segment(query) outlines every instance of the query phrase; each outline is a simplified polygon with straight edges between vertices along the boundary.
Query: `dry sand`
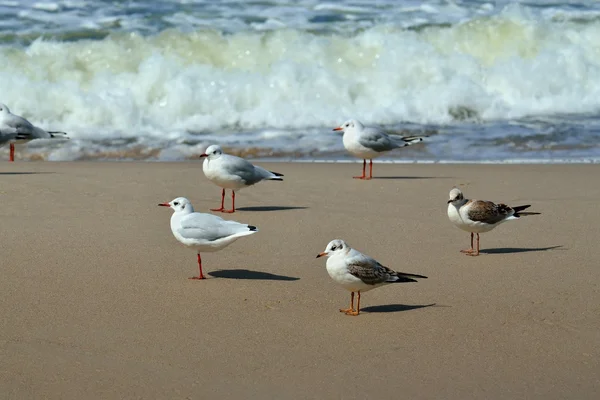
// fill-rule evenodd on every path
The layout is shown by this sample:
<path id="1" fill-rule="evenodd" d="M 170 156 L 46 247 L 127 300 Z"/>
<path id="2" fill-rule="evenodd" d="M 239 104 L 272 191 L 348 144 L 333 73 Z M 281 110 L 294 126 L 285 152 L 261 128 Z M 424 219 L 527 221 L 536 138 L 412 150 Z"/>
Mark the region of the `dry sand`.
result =
<path id="1" fill-rule="evenodd" d="M 203 177 L 200 162 L 178 163 L 17 162 L 0 166 L 0 313 L 0 398 L 5 399 L 251 399 L 600 399 L 600 165 L 375 165 L 377 180 L 357 181 L 350 178 L 360 171 L 360 164 L 268 164 L 268 168 L 285 174 L 285 182 L 266 182 L 238 193 L 239 212 L 224 217 L 255 225 L 261 230 L 217 253 L 205 254 L 203 260 L 211 279 L 194 282 L 186 278 L 197 273 L 195 254 L 175 241 L 168 227 L 171 211 L 156 204 L 186 195 L 200 212 L 219 204 L 220 190 Z M 337 312 L 348 303 L 349 294 L 328 278 L 324 259 L 314 259 L 333 238 L 341 238 L 389 267 L 430 277 L 418 283 L 391 285 L 363 294 L 363 313 L 356 318 Z M 452 226 L 446 215 L 447 192 L 455 184 L 469 197 L 529 205 L 543 215 L 512 221 L 481 237 L 482 256 L 469 258 L 458 252 L 469 244 L 469 235 Z"/>

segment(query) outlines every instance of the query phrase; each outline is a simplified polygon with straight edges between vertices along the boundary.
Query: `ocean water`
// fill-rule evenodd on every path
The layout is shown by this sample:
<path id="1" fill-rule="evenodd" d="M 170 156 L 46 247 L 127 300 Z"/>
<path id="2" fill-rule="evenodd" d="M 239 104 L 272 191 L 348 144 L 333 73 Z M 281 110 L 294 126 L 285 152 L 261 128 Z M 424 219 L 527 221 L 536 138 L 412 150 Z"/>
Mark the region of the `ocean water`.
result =
<path id="1" fill-rule="evenodd" d="M 217 0 L 141 1 L 70 0 L 62 1 L 0 0 L 0 100 L 14 112 L 47 129 L 67 131 L 73 139 L 67 142 L 37 141 L 19 147 L 23 158 L 57 160 L 112 159 L 179 160 L 197 157 L 204 147 L 215 142 L 246 157 L 301 160 L 348 159 L 339 136 L 331 130 L 350 117 L 404 134 L 427 134 L 426 143 L 388 153 L 384 159 L 410 161 L 460 160 L 469 161 L 539 160 L 588 162 L 600 160 L 600 2 L 559 0 L 503 1 L 455 0 L 340 0 L 336 1 L 292 0 L 221 1 Z"/>

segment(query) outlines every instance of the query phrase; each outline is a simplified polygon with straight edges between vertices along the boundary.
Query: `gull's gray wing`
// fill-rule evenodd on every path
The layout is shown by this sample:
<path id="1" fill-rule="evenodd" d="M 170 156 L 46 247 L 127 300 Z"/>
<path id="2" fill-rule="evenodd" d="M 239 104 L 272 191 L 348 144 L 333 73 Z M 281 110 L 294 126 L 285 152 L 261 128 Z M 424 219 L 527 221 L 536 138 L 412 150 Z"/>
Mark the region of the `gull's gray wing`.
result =
<path id="1" fill-rule="evenodd" d="M 24 118 L 17 115 L 11 114 L 6 114 L 2 120 L 2 128 L 13 129 L 17 132 L 28 132 L 33 134 L 34 129 L 34 125 Z"/>
<path id="2" fill-rule="evenodd" d="M 464 206 L 467 207 L 467 215 L 470 220 L 474 221 L 483 222 L 489 224 L 495 224 L 513 215 L 514 211 L 511 207 L 504 204 L 496 204 L 490 201 L 472 200 Z"/>
<path id="3" fill-rule="evenodd" d="M 31 138 L 30 134 L 16 132 L 15 130 L 1 129 L 0 127 L 0 146 L 12 141 L 19 140 L 30 140 Z"/>
<path id="4" fill-rule="evenodd" d="M 178 233 L 183 237 L 189 239 L 213 241 L 251 230 L 256 230 L 255 227 L 233 221 L 228 221 L 211 214 L 193 213 L 186 216 L 181 219 L 181 226 Z"/>
<path id="5" fill-rule="evenodd" d="M 221 167 L 228 174 L 239 176 L 245 185 L 252 185 L 266 178 L 271 173 L 259 167 L 256 167 L 245 159 L 227 154 L 223 154 L 221 157 L 222 158 Z M 263 171 L 269 174 L 263 174 L 262 171 Z"/>
<path id="6" fill-rule="evenodd" d="M 407 144 L 400 144 L 394 140 L 387 134 L 382 130 L 376 128 L 372 128 L 366 127 L 360 134 L 358 138 L 358 143 L 365 147 L 373 150 L 379 152 L 388 151 L 400 147 L 402 147 Z"/>
<path id="7" fill-rule="evenodd" d="M 15 135 L 14 140 L 26 140 L 47 138 L 51 138 L 53 136 L 44 130 L 33 125 L 26 119 L 17 115 L 11 114 L 5 115 L 0 124 L 0 130 L 1 132 Z"/>

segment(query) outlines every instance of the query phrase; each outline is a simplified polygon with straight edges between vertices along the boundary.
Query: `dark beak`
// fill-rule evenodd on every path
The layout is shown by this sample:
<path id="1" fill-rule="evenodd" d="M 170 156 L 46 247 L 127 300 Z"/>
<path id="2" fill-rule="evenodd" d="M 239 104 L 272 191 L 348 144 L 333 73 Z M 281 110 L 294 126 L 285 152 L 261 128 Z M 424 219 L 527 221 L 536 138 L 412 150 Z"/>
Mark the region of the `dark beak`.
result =
<path id="1" fill-rule="evenodd" d="M 447 202 L 448 204 L 453 202 L 453 200 L 448 200 Z"/>
<path id="2" fill-rule="evenodd" d="M 168 203 L 159 203 L 158 206 L 169 207 L 170 207 L 170 204 Z"/>
<path id="3" fill-rule="evenodd" d="M 202 154 L 198 157 L 202 158 L 207 157 L 209 156 L 205 153 Z"/>

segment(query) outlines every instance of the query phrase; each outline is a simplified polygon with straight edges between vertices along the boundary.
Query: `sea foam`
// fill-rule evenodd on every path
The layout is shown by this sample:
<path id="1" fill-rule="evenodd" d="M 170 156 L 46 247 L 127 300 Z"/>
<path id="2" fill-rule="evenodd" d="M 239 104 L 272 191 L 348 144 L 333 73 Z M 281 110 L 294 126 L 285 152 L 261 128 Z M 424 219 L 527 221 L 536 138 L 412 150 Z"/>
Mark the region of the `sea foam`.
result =
<path id="1" fill-rule="evenodd" d="M 424 124 L 447 124 L 465 120 L 479 122 L 549 115 L 595 113 L 600 107 L 600 20 L 557 21 L 533 15 L 521 6 L 511 6 L 498 15 L 480 17 L 450 26 L 427 26 L 416 30 L 385 24 L 372 27 L 350 34 L 326 34 L 294 29 L 242 32 L 226 34 L 208 29 L 189 32 L 171 29 L 149 36 L 132 33 L 116 33 L 99 40 L 59 41 L 40 38 L 25 46 L 3 45 L 0 49 L 3 65 L 0 71 L 0 99 L 14 111 L 47 128 L 65 130 L 75 139 L 98 141 L 132 139 L 138 144 L 194 142 L 201 135 L 220 134 L 228 138 L 268 131 L 307 141 L 350 117 L 357 118 L 368 124 L 397 124 L 401 122 Z M 332 138 L 320 142 L 326 147 L 333 144 Z"/>

